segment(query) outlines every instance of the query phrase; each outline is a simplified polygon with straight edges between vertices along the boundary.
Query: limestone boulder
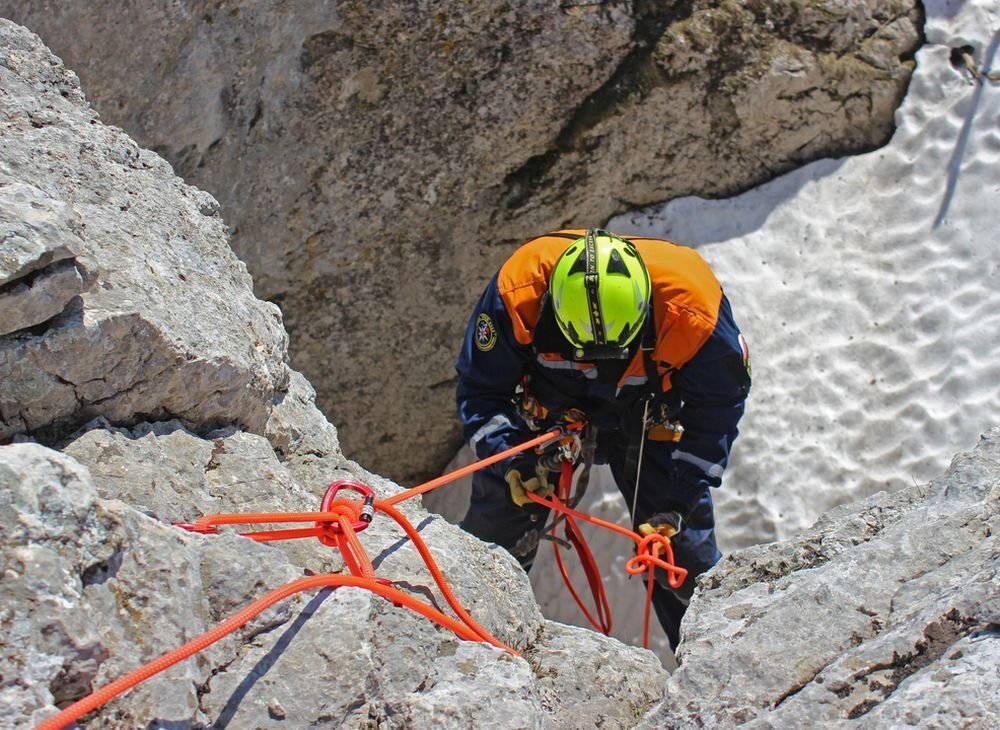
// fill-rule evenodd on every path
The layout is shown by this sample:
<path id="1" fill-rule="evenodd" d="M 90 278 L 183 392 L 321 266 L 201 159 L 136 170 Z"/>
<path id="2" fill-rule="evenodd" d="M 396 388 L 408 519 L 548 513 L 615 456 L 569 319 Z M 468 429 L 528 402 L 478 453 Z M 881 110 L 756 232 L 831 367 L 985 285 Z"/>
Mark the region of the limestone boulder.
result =
<path id="1" fill-rule="evenodd" d="M 931 483 L 872 498 L 828 512 L 812 529 L 788 541 L 750 548 L 728 556 L 702 580 L 684 624 L 678 670 L 670 677 L 662 705 L 645 719 L 641 727 L 835 727 L 855 719 L 864 727 L 994 727 L 1000 724 L 1000 517 L 1000 427 L 986 433 L 974 451 L 956 456 L 948 472 Z"/>
<path id="2" fill-rule="evenodd" d="M 0 240 L 5 241 L 0 253 L 0 310 L 3 314 L 0 324 L 0 336 L 39 325 L 59 315 L 85 287 L 85 274 L 76 258 L 81 243 L 77 230 L 79 225 L 72 217 L 66 205 L 47 197 L 40 189 L 18 182 L 12 182 L 0 188 Z"/>
<path id="3" fill-rule="evenodd" d="M 4 623 L 9 629 L 0 657 L 3 675 L 23 678 L 1 688 L 6 725 L 23 728 L 222 622 L 254 599 L 302 575 L 344 571 L 339 552 L 310 539 L 268 547 L 232 533 L 202 537 L 168 525 L 165 512 L 197 517 L 203 511 L 314 510 L 319 506 L 276 460 L 263 438 L 238 431 L 204 440 L 170 423 L 141 425 L 132 431 L 106 428 L 99 422 L 67 443 L 63 454 L 31 443 L 0 447 L 0 557 L 4 566 Z M 218 725 L 268 727 L 327 725 L 354 727 L 468 726 L 582 728 L 594 722 L 623 729 L 658 699 L 666 674 L 654 655 L 584 630 L 545 622 L 522 571 L 504 551 L 491 549 L 412 504 L 406 508 L 464 606 L 492 633 L 524 654 L 518 658 L 484 644 L 464 642 L 420 616 L 358 588 L 316 592 L 276 604 L 233 635 L 146 682 L 98 711 L 93 727 Z M 379 574 L 391 578 L 395 586 L 441 609 L 447 606 L 416 550 L 391 521 L 381 516 L 361 536 Z"/>
<path id="4" fill-rule="evenodd" d="M 61 707 L 163 652 L 164 642 L 180 644 L 207 628 L 213 617 L 201 570 L 201 553 L 183 533 L 147 518 L 121 503 L 100 501 L 87 471 L 72 459 L 31 443 L 0 447 L 0 517 L 2 521 L 3 603 L 5 638 L 0 654 L 4 677 L 18 677 L 18 682 L 3 682 L 0 706 L 5 727 L 31 727 Z M 140 687 L 130 694 L 128 707 L 109 714 L 109 725 L 127 726 L 134 717 L 165 718 L 189 716 L 197 711 L 196 686 L 209 678 L 208 665 L 204 661 L 187 663 L 168 672 L 158 686 Z"/>
<path id="5" fill-rule="evenodd" d="M 871 149 L 887 140 L 921 40 L 922 9 L 914 0 L 687 3 L 481 1 L 446 7 L 431 3 L 376 5 L 363 2 L 222 4 L 191 0 L 110 5 L 0 0 L 0 13 L 32 28 L 82 76 L 89 97 L 103 116 L 167 158 L 181 176 L 216 196 L 233 230 L 233 247 L 253 272 L 259 296 L 280 304 L 292 336 L 294 364 L 315 385 L 319 404 L 338 426 L 346 451 L 377 472 L 409 483 L 442 469 L 454 452 L 459 438 L 453 408 L 454 358 L 479 291 L 515 243 L 563 225 L 598 226 L 617 212 L 683 195 L 719 196 L 745 189 L 809 160 Z"/>
<path id="6" fill-rule="evenodd" d="M 33 34 L 5 20 L 0 25 L 0 198 L 0 305 L 0 442 L 24 433 L 57 439 L 98 415 L 118 424 L 132 424 L 145 418 L 178 418 L 195 427 L 234 424 L 262 432 L 271 414 L 274 400 L 288 390 L 287 339 L 277 307 L 255 299 L 249 274 L 227 245 L 227 232 L 214 197 L 184 184 L 161 157 L 141 148 L 120 130 L 100 124 L 81 93 L 78 80 Z"/>

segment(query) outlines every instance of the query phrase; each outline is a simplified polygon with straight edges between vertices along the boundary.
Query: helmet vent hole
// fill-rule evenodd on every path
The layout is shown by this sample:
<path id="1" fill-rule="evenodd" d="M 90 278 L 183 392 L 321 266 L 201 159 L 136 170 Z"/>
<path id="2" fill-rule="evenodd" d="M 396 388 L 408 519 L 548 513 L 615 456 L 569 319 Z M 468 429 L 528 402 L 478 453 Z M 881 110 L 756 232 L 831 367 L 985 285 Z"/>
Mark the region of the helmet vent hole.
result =
<path id="1" fill-rule="evenodd" d="M 607 274 L 616 274 L 623 275 L 627 277 L 631 277 L 630 272 L 618 251 L 616 250 L 612 250 L 608 263 L 606 271 Z"/>
<path id="2" fill-rule="evenodd" d="M 579 273 L 587 274 L 586 253 L 582 248 L 580 253 L 567 273 L 567 276 Z"/>

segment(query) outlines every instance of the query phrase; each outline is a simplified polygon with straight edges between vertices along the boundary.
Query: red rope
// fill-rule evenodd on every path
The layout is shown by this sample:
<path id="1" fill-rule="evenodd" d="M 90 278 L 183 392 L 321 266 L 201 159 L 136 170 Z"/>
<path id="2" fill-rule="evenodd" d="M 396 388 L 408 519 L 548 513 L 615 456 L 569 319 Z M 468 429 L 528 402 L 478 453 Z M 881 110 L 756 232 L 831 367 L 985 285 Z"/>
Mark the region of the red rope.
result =
<path id="1" fill-rule="evenodd" d="M 564 563 L 559 542 L 553 540 L 553 550 L 558 569 L 571 595 L 590 624 L 598 631 L 608 636 L 612 628 L 611 614 L 599 567 L 583 535 L 572 516 L 567 514 L 564 519 L 564 535 L 577 551 L 593 597 L 597 618 L 592 614 L 575 588 Z M 573 465 L 569 461 L 563 460 L 558 495 L 554 496 L 552 502 L 561 506 L 569 501 L 573 470 Z M 551 534 L 556 535 L 557 526 L 553 526 Z"/>
<path id="2" fill-rule="evenodd" d="M 477 641 L 482 639 L 473 630 L 397 589 L 364 577 L 328 574 L 301 578 L 272 591 L 248 605 L 232 617 L 175 650 L 167 653 L 101 688 L 39 724 L 36 730 L 58 730 L 104 704 L 120 694 L 173 665 L 199 652 L 238 629 L 272 605 L 296 593 L 316 588 L 346 586 L 364 588 L 411 609 L 451 630 L 463 639 Z"/>
<path id="3" fill-rule="evenodd" d="M 516 651 L 497 640 L 468 614 L 457 599 L 418 532 L 394 505 L 533 447 L 545 444 L 563 435 L 565 429 L 557 428 L 512 448 L 383 500 L 374 500 L 371 488 L 346 481 L 331 485 L 323 499 L 323 511 L 307 513 L 208 514 L 191 524 L 179 524 L 186 529 L 207 534 L 218 533 L 217 526 L 231 524 L 273 524 L 313 522 L 311 527 L 240 533 L 259 542 L 315 536 L 325 544 L 339 548 L 351 575 L 328 574 L 297 579 L 262 596 L 225 621 L 182 646 L 109 683 L 39 724 L 38 730 L 58 730 L 156 674 L 193 655 L 240 628 L 271 605 L 299 592 L 321 587 L 361 587 L 386 598 L 398 606 L 404 606 L 450 630 L 462 639 L 487 643 L 516 655 Z M 388 581 L 376 576 L 372 563 L 356 534 L 367 526 L 360 502 L 343 499 L 331 500 L 338 490 L 344 486 L 367 495 L 365 504 L 391 517 L 401 527 L 417 549 L 442 594 L 461 621 L 457 621 L 408 594 L 387 585 Z M 650 583 L 657 566 L 667 571 L 672 586 L 679 587 L 688 571 L 674 565 L 670 542 L 658 534 L 641 539 L 629 530 L 569 508 L 557 497 L 550 501 L 529 493 L 531 500 L 565 514 L 567 536 L 579 551 L 597 607 L 598 619 L 594 620 L 573 588 L 557 549 L 557 561 L 572 595 L 598 630 L 608 633 L 611 627 L 610 612 L 597 564 L 573 517 L 625 534 L 638 543 L 637 554 L 625 567 L 631 575 L 647 571 Z M 573 465 L 566 461 L 562 468 L 566 502 Z M 646 628 L 648 645 L 649 600 L 647 596 Z"/>
<path id="4" fill-rule="evenodd" d="M 657 533 L 642 537 L 623 527 L 570 508 L 557 495 L 549 500 L 529 492 L 528 497 L 534 502 L 566 515 L 567 535 L 578 551 L 584 571 L 588 578 L 598 615 L 596 620 L 583 603 L 573 586 L 561 558 L 558 543 L 554 543 L 557 562 L 564 581 L 578 605 L 594 628 L 606 634 L 610 632 L 611 624 L 610 612 L 599 568 L 577 525 L 570 522 L 575 518 L 611 530 L 636 541 L 636 555 L 626 562 L 625 569 L 631 576 L 646 573 L 647 591 L 643 635 L 643 646 L 648 648 L 650 610 L 656 569 L 660 568 L 666 572 L 670 587 L 678 589 L 687 577 L 688 571 L 674 564 L 673 550 L 668 538 Z M 564 463 L 564 475 L 561 480 L 560 491 L 564 491 L 568 502 L 568 484 L 564 487 L 567 463 Z"/>

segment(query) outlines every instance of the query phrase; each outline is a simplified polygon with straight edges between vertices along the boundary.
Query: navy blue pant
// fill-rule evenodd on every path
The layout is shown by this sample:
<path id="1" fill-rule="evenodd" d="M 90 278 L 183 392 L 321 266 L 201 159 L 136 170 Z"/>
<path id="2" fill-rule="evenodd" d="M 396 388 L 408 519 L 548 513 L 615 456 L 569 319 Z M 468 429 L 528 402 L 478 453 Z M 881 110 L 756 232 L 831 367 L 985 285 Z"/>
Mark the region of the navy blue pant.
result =
<path id="1" fill-rule="evenodd" d="M 526 570 L 530 570 L 537 551 L 537 543 L 528 550 L 518 549 L 518 544 L 527 534 L 542 529 L 548 517 L 549 509 L 533 503 L 520 508 L 513 502 L 502 474 L 489 468 L 475 473 L 469 509 L 460 524 L 463 529 L 485 541 L 496 543 L 514 554 Z M 694 588 L 695 577 L 711 568 L 721 557 L 715 541 L 713 505 L 708 488 L 687 516 L 684 530 L 672 540 L 676 564 L 690 571 L 686 580 L 676 592 L 658 584 L 654 587 L 652 599 L 654 610 L 674 650 L 679 642 L 679 626 Z M 652 487 L 644 477 L 633 521 L 639 525 L 654 514 L 665 510 L 664 501 L 669 502 L 669 485 L 657 484 Z M 625 484 L 623 449 L 616 449 L 607 453 L 607 460 L 618 488 L 630 509 L 633 501 L 634 484 Z M 601 461 L 601 445 L 599 440 L 598 460 Z"/>

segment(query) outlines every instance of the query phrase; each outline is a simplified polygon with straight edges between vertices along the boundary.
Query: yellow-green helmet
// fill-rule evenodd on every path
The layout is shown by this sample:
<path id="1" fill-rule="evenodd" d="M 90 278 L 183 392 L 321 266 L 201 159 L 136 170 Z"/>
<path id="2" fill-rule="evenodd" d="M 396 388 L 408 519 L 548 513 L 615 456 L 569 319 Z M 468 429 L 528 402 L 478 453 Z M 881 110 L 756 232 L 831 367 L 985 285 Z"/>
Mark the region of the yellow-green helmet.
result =
<path id="1" fill-rule="evenodd" d="M 584 360 L 628 357 L 628 347 L 642 328 L 647 312 L 651 289 L 648 273 L 636 249 L 632 243 L 601 229 L 592 229 L 570 245 L 557 261 L 549 281 L 549 294 L 555 319 L 563 335 L 574 348 L 576 359 Z"/>

